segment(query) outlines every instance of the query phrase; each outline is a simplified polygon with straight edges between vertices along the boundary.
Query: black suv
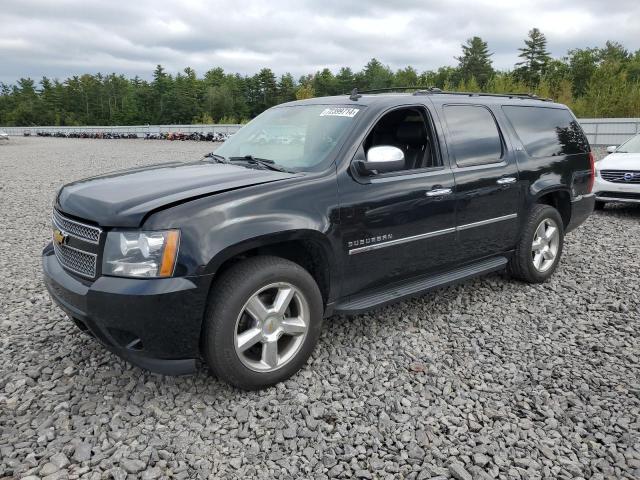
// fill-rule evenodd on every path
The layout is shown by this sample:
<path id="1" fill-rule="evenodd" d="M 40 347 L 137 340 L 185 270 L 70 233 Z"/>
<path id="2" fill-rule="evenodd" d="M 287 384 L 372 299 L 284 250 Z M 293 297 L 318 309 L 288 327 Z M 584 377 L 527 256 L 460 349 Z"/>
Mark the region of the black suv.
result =
<path id="1" fill-rule="evenodd" d="M 304 365 L 318 340 L 323 318 L 335 314 L 353 314 L 481 274 L 506 269 L 513 277 L 529 282 L 543 282 L 555 272 L 562 251 L 564 235 L 584 221 L 593 210 L 594 159 L 584 134 L 568 107 L 526 95 L 453 94 L 430 89 L 409 93 L 358 94 L 298 101 L 271 108 L 244 127 L 213 153 L 193 163 L 172 163 L 102 175 L 66 185 L 56 195 L 53 213 L 53 242 L 43 250 L 44 277 L 51 296 L 78 326 L 118 355 L 143 368 L 166 374 L 192 373 L 201 357 L 218 377 L 246 390 L 263 387 L 287 379 Z"/>

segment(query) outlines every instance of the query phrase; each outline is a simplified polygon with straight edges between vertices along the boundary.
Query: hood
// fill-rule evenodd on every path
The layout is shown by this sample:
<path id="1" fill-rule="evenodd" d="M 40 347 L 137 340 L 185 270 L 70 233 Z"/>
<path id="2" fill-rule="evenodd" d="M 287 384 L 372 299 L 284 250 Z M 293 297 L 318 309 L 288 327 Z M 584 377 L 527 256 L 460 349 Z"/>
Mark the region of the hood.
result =
<path id="1" fill-rule="evenodd" d="M 598 162 L 596 167 L 600 170 L 630 170 L 640 171 L 640 153 L 614 153 L 608 155 Z"/>
<path id="2" fill-rule="evenodd" d="M 60 191 L 56 200 L 57 209 L 65 213 L 83 219 L 91 220 L 102 226 L 111 227 L 138 227 L 148 213 L 166 206 L 183 202 L 191 199 L 264 183 L 272 182 L 292 177 L 296 174 L 254 169 L 234 165 L 203 162 L 192 163 L 172 163 L 125 170 L 89 178 L 65 185 Z"/>

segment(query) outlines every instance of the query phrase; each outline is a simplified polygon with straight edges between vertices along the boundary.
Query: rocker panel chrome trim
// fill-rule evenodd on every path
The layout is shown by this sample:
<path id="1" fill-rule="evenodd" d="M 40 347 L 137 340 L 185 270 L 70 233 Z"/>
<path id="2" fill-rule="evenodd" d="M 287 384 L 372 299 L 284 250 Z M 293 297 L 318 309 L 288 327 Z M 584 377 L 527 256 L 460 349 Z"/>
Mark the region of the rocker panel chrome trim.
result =
<path id="1" fill-rule="evenodd" d="M 353 255 L 366 252 L 420 240 L 465 230 L 490 224 L 517 218 L 517 213 L 511 214 L 462 225 L 457 227 L 453 227 L 402 238 L 392 240 L 356 248 L 349 250 L 349 255 Z"/>
<path id="2" fill-rule="evenodd" d="M 396 239 L 389 241 L 368 245 L 349 250 L 349 255 L 352 255 L 365 252 L 414 241 L 433 237 L 450 233 L 453 233 L 457 230 L 454 227 L 440 230 L 417 235 Z"/>
<path id="3" fill-rule="evenodd" d="M 515 219 L 518 215 L 515 213 L 493 218 L 480 221 L 462 225 L 456 228 L 458 230 L 465 230 L 494 223 L 512 219 Z"/>

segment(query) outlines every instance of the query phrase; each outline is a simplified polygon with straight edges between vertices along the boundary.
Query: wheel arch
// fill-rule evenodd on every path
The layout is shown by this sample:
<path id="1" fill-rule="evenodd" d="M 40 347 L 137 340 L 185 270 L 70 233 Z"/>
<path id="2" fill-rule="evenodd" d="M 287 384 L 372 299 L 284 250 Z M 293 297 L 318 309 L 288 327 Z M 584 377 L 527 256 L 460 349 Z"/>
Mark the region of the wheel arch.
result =
<path id="1" fill-rule="evenodd" d="M 231 267 L 244 259 L 261 255 L 269 255 L 284 258 L 297 264 L 309 272 L 318 285 L 325 305 L 334 299 L 336 288 L 336 265 L 331 244 L 325 235 L 317 231 L 308 229 L 299 229 L 262 235 L 236 243 L 227 247 L 214 256 L 208 264 L 206 268 L 207 273 L 214 274 L 214 280 Z"/>
<path id="2" fill-rule="evenodd" d="M 570 190 L 565 187 L 548 187 L 537 192 L 534 203 L 548 205 L 558 210 L 563 221 L 563 226 L 565 230 L 570 224 L 572 211 L 571 204 L 571 197 Z"/>

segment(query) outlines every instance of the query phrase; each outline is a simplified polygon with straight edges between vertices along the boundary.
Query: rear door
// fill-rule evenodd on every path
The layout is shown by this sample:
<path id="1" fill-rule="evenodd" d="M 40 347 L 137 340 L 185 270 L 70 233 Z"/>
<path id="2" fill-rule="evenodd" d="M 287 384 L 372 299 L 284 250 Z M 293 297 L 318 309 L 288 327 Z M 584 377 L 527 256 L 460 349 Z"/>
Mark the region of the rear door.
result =
<path id="1" fill-rule="evenodd" d="M 459 260 L 465 262 L 499 254 L 514 248 L 518 237 L 519 225 L 518 214 L 521 210 L 523 200 L 522 187 L 514 154 L 496 119 L 496 113 L 485 105 L 461 104 L 443 104 L 440 110 L 446 130 L 446 140 L 456 186 L 456 207 Z"/>

